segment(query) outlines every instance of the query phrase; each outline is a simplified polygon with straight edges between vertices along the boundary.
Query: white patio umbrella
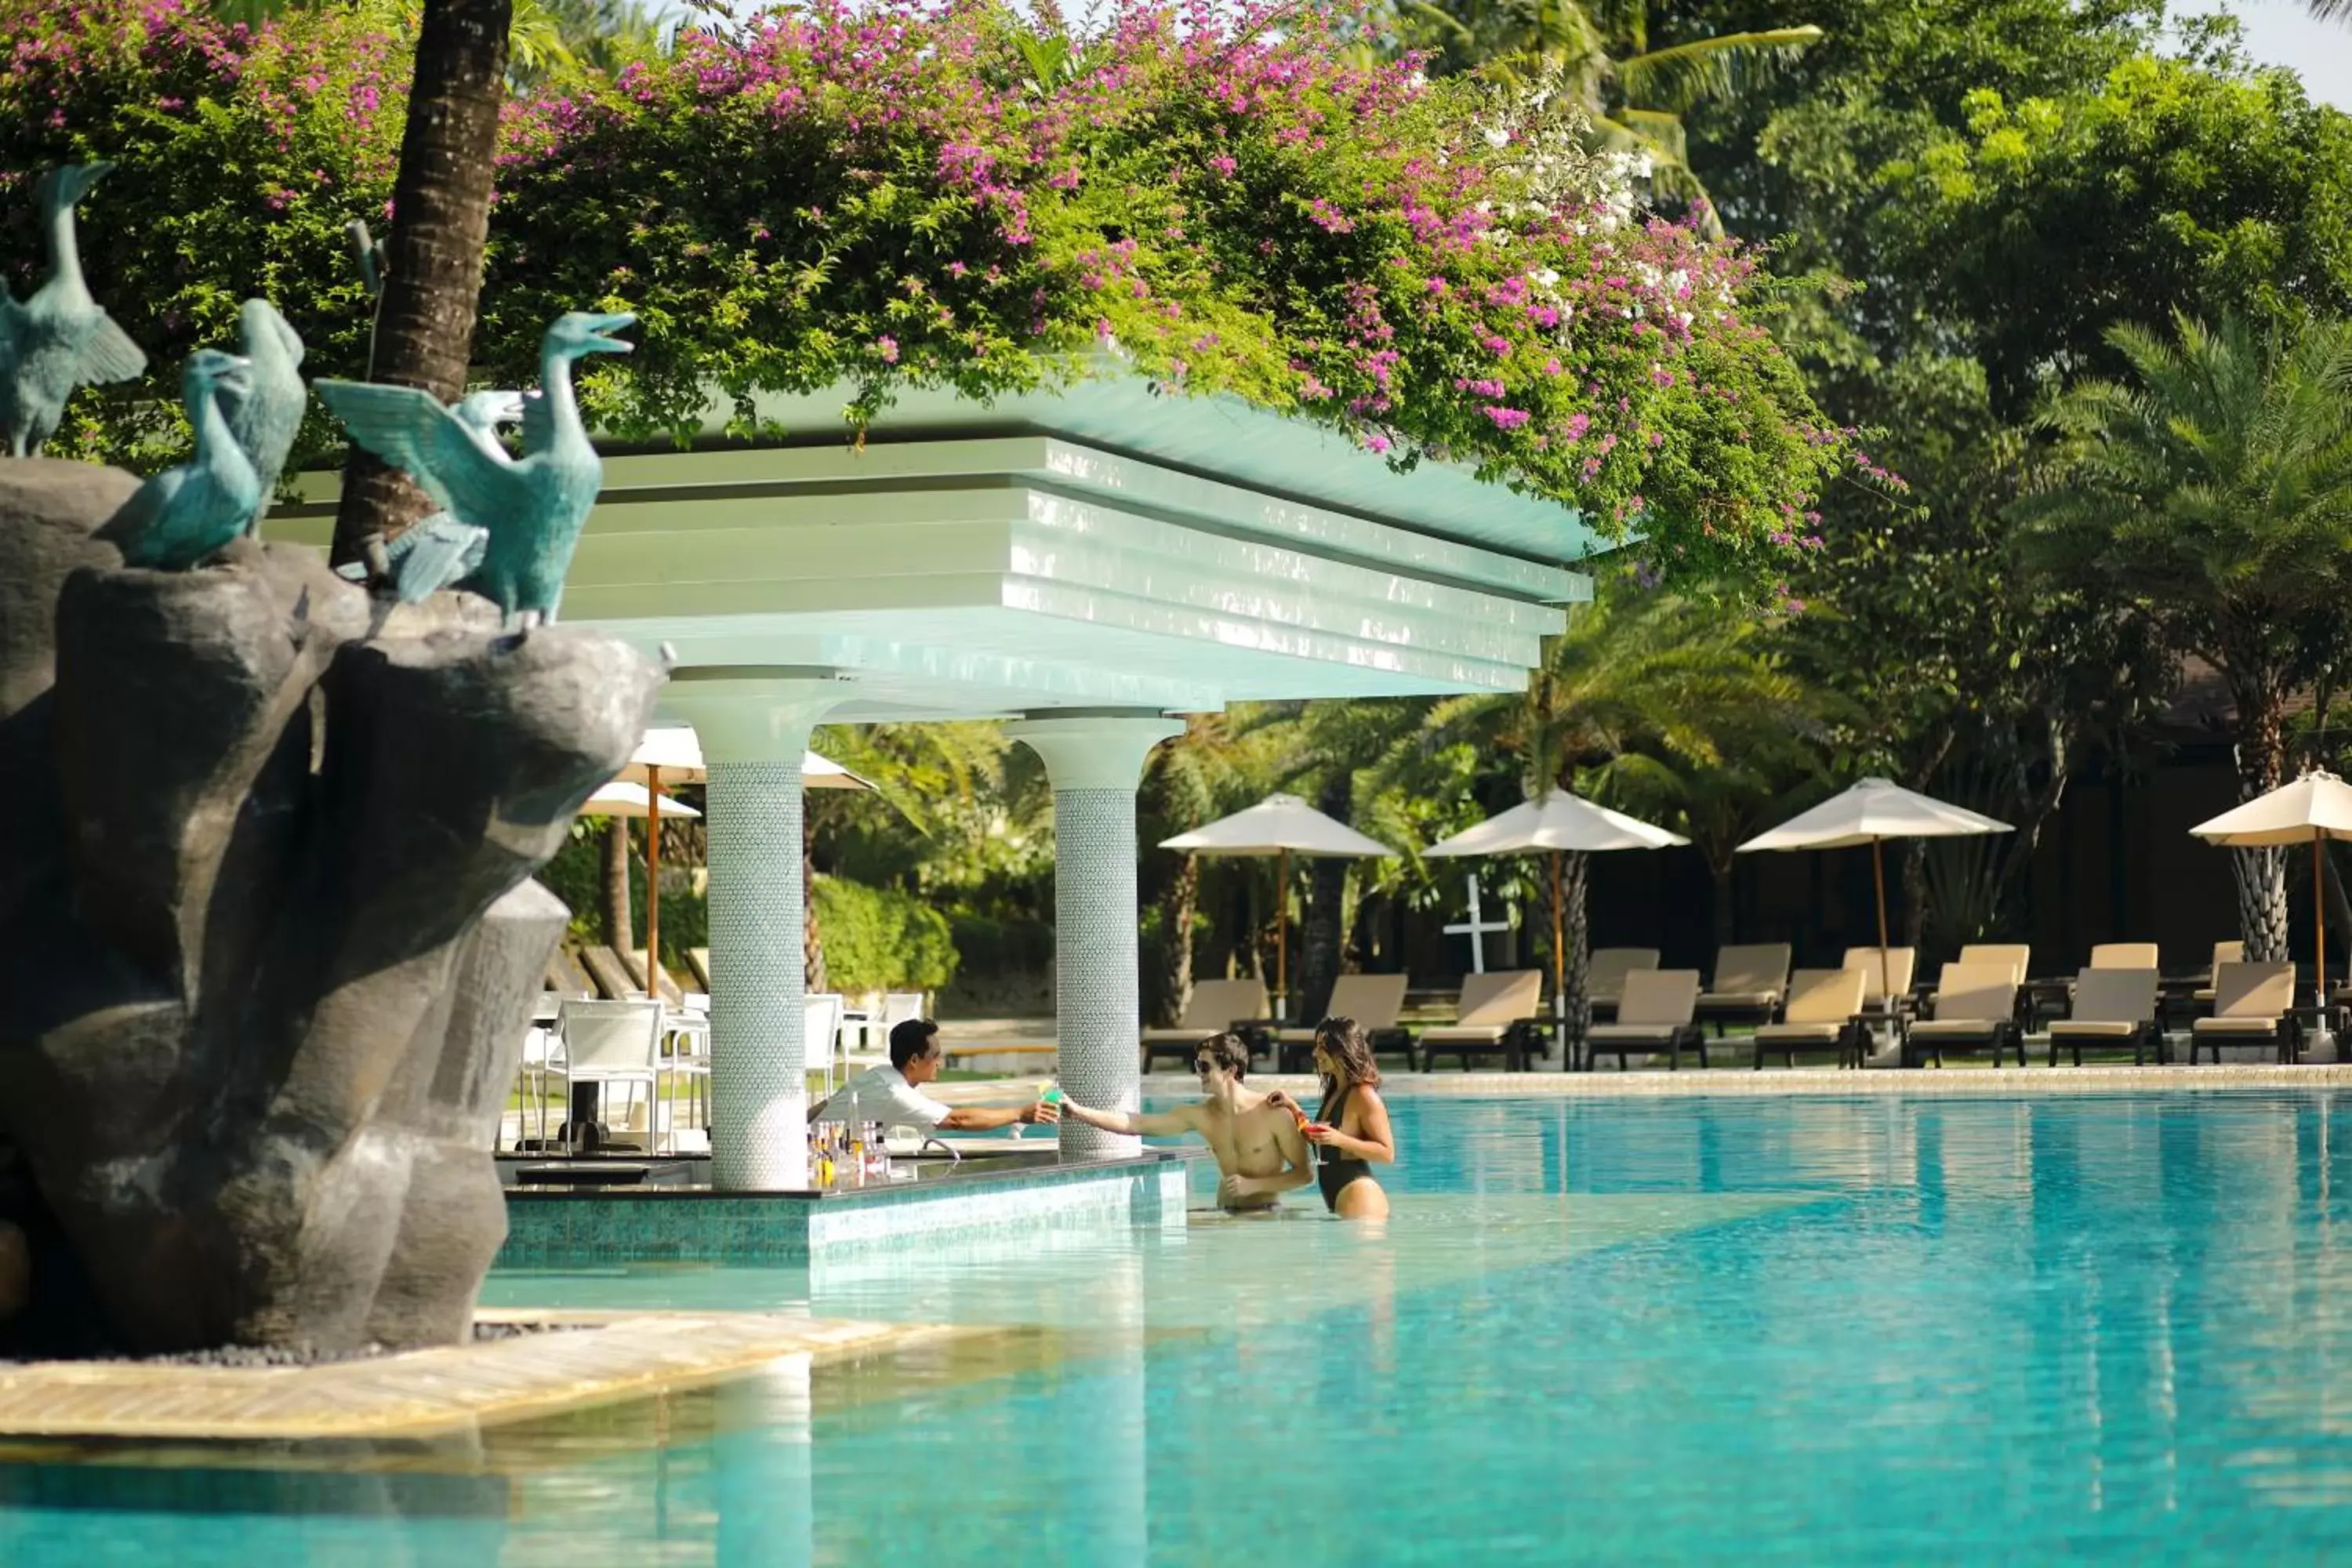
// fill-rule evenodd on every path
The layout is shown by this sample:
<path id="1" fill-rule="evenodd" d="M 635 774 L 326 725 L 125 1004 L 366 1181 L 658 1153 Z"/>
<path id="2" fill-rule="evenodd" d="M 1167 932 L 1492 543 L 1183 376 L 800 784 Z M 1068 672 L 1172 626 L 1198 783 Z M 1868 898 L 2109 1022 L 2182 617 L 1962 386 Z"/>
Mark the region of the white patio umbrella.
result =
<path id="1" fill-rule="evenodd" d="M 1867 845 L 1871 847 L 1882 969 L 1882 992 L 1892 992 L 1882 846 L 1889 838 L 1967 836 L 2013 831 L 2011 826 L 1951 804 L 1907 790 L 1884 778 L 1864 778 L 1840 795 L 1738 846 L 1737 852 L 1834 848 Z"/>
<path id="2" fill-rule="evenodd" d="M 644 820 L 655 814 L 657 798 L 659 817 L 664 820 L 698 819 L 702 813 L 669 796 L 653 796 L 643 784 L 617 781 L 602 786 L 583 805 L 578 815 L 605 816 Z"/>
<path id="3" fill-rule="evenodd" d="M 1274 794 L 1255 805 L 1160 842 L 1161 847 L 1210 855 L 1277 858 L 1277 952 L 1276 1017 L 1286 1016 L 1286 899 L 1289 858 L 1294 853 L 1309 858 L 1389 858 L 1397 852 L 1287 794 Z"/>
<path id="4" fill-rule="evenodd" d="M 1562 858 L 1565 853 L 1660 848 L 1688 844 L 1687 838 L 1586 800 L 1564 789 L 1555 789 L 1538 800 L 1528 801 L 1428 847 L 1424 857 L 1445 858 L 1549 852 L 1556 1016 L 1564 1017 L 1564 904 L 1562 889 Z"/>
<path id="5" fill-rule="evenodd" d="M 708 771 L 694 730 L 677 726 L 647 730 L 631 760 L 609 788 L 627 787 L 663 801 L 662 818 L 700 816 L 687 807 L 673 812 L 663 792 L 665 784 L 707 782 Z M 805 789 L 872 790 L 873 784 L 813 751 L 803 751 L 802 781 Z M 648 955 L 658 955 L 660 834 L 647 833 L 646 869 L 646 949 Z M 603 813 L 645 818 L 646 811 Z M 650 962 L 658 965 L 658 956 L 650 956 Z"/>
<path id="6" fill-rule="evenodd" d="M 2192 835 L 2218 846 L 2250 847 L 2281 846 L 2310 841 L 2313 859 L 2315 931 L 2315 999 L 2324 1011 L 2326 1005 L 2323 838 L 2352 838 L 2352 786 L 2326 771 L 2315 771 L 2190 829 Z"/>

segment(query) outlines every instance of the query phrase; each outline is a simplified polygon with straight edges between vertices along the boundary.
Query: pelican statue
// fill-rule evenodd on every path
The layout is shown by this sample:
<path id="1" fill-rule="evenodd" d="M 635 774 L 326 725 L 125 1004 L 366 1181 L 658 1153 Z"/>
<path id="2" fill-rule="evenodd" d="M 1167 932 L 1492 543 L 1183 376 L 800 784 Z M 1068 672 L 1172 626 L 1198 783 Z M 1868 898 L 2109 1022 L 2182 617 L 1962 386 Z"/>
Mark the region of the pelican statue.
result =
<path id="1" fill-rule="evenodd" d="M 299 370 L 305 351 L 301 340 L 278 311 L 265 299 L 245 300 L 240 311 L 240 350 L 250 365 L 247 390 L 234 391 L 224 384 L 217 398 L 231 434 L 254 468 L 260 485 L 260 499 L 245 531 L 255 535 L 273 500 L 284 463 L 300 425 L 308 398 Z"/>
<path id="2" fill-rule="evenodd" d="M 635 322 L 634 315 L 573 311 L 551 322 L 542 340 L 541 388 L 522 397 L 523 453 L 520 459 L 425 391 L 385 384 L 321 380 L 315 388 L 358 443 L 407 473 L 458 522 L 489 530 L 481 562 L 466 580 L 468 586 L 497 603 L 507 618 L 529 626 L 554 620 L 571 557 L 601 484 L 601 464 L 579 413 L 572 381 L 573 362 L 588 353 L 629 352 L 631 345 L 608 335 Z"/>
<path id="3" fill-rule="evenodd" d="M 465 587 L 484 559 L 491 530 L 467 522 L 445 511 L 435 513 L 405 530 L 384 547 L 383 578 L 401 603 L 416 604 L 446 587 Z M 524 419 L 528 395 L 505 389 L 469 394 L 450 411 L 488 452 L 505 457 L 498 427 Z M 338 568 L 339 574 L 353 581 L 364 581 L 371 575 L 367 563 L 353 562 Z"/>
<path id="4" fill-rule="evenodd" d="M 247 393 L 247 361 L 209 348 L 192 354 L 183 374 L 184 405 L 197 439 L 192 458 L 146 480 L 102 527 L 100 536 L 117 542 L 127 564 L 165 570 L 189 570 L 240 536 L 262 493 L 255 468 L 230 429 L 219 404 L 222 392 Z"/>
<path id="5" fill-rule="evenodd" d="M 45 226 L 50 269 L 47 282 L 22 304 L 0 286 L 0 431 L 5 431 L 12 457 L 37 456 L 60 422 L 66 403 L 77 386 L 131 380 L 145 373 L 147 356 L 96 303 L 85 285 L 79 260 L 74 208 L 115 165 L 108 161 L 57 168 L 43 175 L 35 191 Z"/>

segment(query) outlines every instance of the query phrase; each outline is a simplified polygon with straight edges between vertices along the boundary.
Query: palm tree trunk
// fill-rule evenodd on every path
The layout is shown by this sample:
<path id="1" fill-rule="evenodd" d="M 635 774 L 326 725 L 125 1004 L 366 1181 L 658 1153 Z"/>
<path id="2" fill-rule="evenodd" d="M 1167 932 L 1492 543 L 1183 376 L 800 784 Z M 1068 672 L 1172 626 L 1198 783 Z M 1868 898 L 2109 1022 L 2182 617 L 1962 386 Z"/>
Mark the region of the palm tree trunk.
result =
<path id="1" fill-rule="evenodd" d="M 1711 909 L 1714 942 L 1718 950 L 1733 944 L 1736 940 L 1736 905 L 1734 900 L 1733 865 L 1727 862 L 1718 865 L 1710 863 L 1709 869 L 1713 882 Z"/>
<path id="2" fill-rule="evenodd" d="M 505 100 L 511 0 L 425 0 L 394 202 L 370 374 L 373 380 L 421 388 L 446 403 L 464 391 L 475 328 L 491 202 L 500 107 Z M 390 536 L 427 513 L 431 504 L 404 477 L 354 445 L 347 459 L 331 554 L 337 565 L 363 558 L 369 540 Z"/>
<path id="3" fill-rule="evenodd" d="M 1200 879 L 1198 857 L 1187 854 L 1160 893 L 1160 942 L 1156 954 L 1160 970 L 1153 1020 L 1161 1026 L 1171 1026 L 1180 1014 L 1192 988 L 1193 969 L 1193 928 L 1196 921 Z"/>
<path id="4" fill-rule="evenodd" d="M 2277 787 L 2282 781 L 2284 750 L 2283 690 L 2259 665 L 2237 665 L 2233 660 L 2231 683 L 2237 710 L 2236 762 L 2241 802 L 2251 800 Z M 2233 856 L 2244 956 L 2250 962 L 2280 962 L 2288 959 L 2288 903 L 2284 851 L 2274 847 L 2237 850 Z"/>
<path id="5" fill-rule="evenodd" d="M 631 881 L 633 852 L 626 820 L 616 816 L 607 819 L 603 851 L 603 875 L 601 884 L 601 924 L 605 943 L 625 958 L 635 951 Z"/>
<path id="6" fill-rule="evenodd" d="M 1567 956 L 1563 984 L 1564 1004 L 1561 1011 L 1569 1021 L 1569 1035 L 1571 1051 L 1580 1047 L 1590 1022 L 1589 974 L 1590 956 L 1588 895 L 1590 855 L 1582 852 L 1570 852 L 1560 856 L 1561 924 L 1564 928 L 1563 943 Z"/>
<path id="7" fill-rule="evenodd" d="M 1302 923 L 1296 992 L 1302 1004 L 1291 1021 L 1308 1025 L 1323 1017 L 1341 967 L 1344 929 L 1343 910 L 1348 861 L 1335 858 L 1319 858 L 1312 862 L 1306 910 Z M 1351 812 L 1352 776 L 1342 768 L 1318 791 L 1318 809 L 1344 822 Z"/>

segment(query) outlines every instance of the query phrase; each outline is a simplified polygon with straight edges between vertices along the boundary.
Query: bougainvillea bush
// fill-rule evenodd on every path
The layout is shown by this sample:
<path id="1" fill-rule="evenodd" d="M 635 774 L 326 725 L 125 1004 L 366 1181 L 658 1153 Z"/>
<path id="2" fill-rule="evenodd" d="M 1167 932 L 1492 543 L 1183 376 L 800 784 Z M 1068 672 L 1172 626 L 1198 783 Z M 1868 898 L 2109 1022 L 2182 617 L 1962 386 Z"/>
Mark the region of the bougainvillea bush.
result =
<path id="1" fill-rule="evenodd" d="M 889 2 L 779 10 L 720 32 L 686 31 L 666 54 L 516 101 L 505 130 L 478 363 L 500 381 L 532 374 L 539 328 L 558 310 L 585 304 L 639 312 L 638 354 L 597 373 L 588 395 L 604 426 L 625 438 L 688 438 L 718 406 L 751 435 L 755 394 L 841 386 L 853 427 L 908 384 L 945 385 L 979 399 L 1123 368 L 1178 395 L 1224 394 L 1332 426 L 1399 464 L 1440 458 L 1576 507 L 1608 538 L 1638 532 L 1656 571 L 1769 581 L 1776 559 L 1802 546 L 1812 497 L 1860 461 L 1846 434 L 1828 428 L 1752 308 L 1759 279 L 1737 247 L 1638 212 L 1616 167 L 1581 153 L 1562 100 L 1422 80 L 1410 65 L 1357 65 L 1330 19 L 1130 4 L 1083 38 L 1045 31 L 992 5 Z M 0 79 L 0 178 L 19 196 L 32 170 L 68 155 L 114 155 L 129 167 L 91 203 L 93 283 L 165 363 L 224 328 L 241 293 L 267 288 L 313 342 L 315 372 L 355 373 L 365 335 L 341 225 L 383 218 L 401 106 L 386 13 L 328 7 L 244 34 L 157 0 L 4 0 L 17 45 Z M 91 440 L 122 427 L 93 393 Z M 21 260 L 30 235 L 16 211 L 5 233 Z"/>

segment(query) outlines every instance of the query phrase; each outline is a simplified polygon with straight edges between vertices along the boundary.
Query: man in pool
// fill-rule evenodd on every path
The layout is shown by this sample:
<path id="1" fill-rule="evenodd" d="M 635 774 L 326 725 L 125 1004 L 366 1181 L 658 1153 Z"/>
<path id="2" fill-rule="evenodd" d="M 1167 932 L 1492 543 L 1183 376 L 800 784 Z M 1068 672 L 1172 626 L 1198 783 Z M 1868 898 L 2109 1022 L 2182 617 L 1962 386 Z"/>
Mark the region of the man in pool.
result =
<path id="1" fill-rule="evenodd" d="M 1117 1133 L 1167 1136 L 1197 1133 L 1203 1137 L 1223 1173 L 1218 1193 L 1218 1206 L 1231 1212 L 1271 1209 L 1278 1204 L 1282 1193 L 1316 1181 L 1313 1161 L 1296 1118 L 1243 1085 L 1249 1063 L 1248 1047 L 1236 1036 L 1224 1032 L 1203 1041 L 1197 1049 L 1194 1068 L 1205 1096 L 1200 1101 L 1161 1113 L 1133 1113 L 1093 1110 L 1064 1099 L 1063 1113 L 1088 1125 Z"/>

